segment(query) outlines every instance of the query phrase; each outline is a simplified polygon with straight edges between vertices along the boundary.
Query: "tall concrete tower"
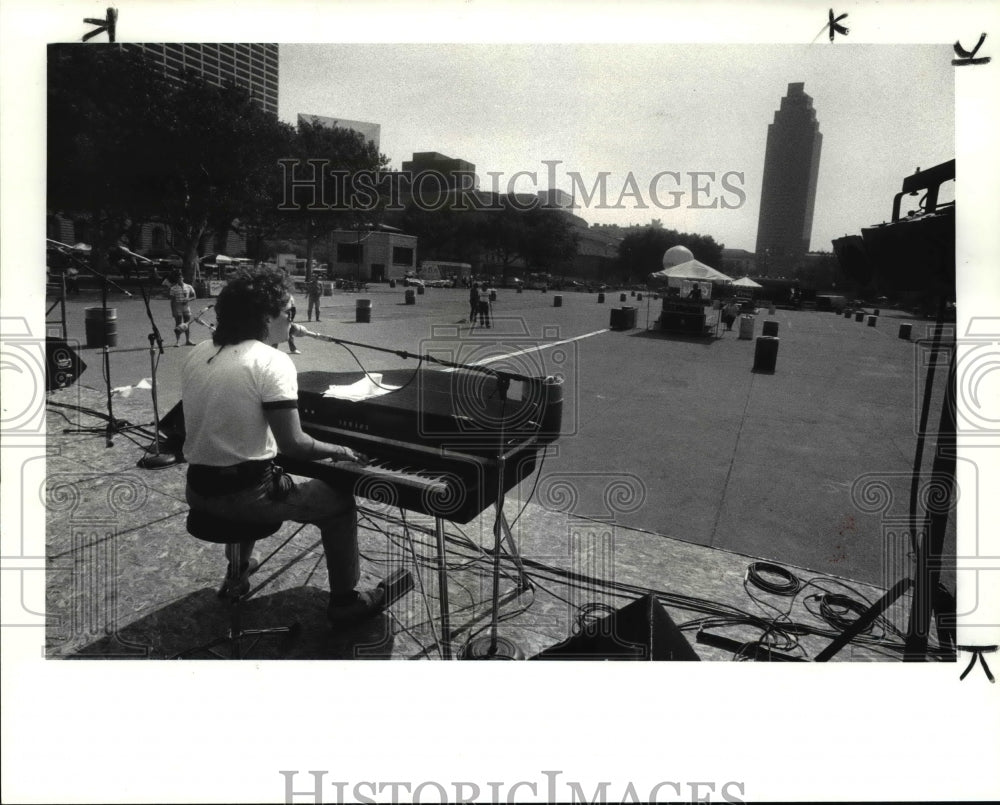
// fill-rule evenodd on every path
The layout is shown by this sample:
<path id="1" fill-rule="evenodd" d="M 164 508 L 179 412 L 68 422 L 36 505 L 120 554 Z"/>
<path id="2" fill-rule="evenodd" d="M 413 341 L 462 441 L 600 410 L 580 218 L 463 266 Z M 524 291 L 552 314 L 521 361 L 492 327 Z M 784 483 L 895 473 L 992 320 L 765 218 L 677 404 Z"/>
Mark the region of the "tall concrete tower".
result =
<path id="1" fill-rule="evenodd" d="M 822 138 L 811 97 L 804 92 L 804 83 L 791 83 L 768 129 L 756 247 L 757 268 L 759 273 L 772 276 L 789 276 L 799 260 L 809 249 Z"/>

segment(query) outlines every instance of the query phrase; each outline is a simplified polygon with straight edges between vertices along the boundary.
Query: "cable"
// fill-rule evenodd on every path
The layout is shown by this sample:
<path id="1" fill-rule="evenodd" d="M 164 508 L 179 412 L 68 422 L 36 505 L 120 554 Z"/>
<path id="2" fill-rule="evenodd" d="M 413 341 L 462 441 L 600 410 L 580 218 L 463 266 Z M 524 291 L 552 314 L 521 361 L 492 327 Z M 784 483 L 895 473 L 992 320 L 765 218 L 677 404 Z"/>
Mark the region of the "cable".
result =
<path id="1" fill-rule="evenodd" d="M 397 391 L 408 387 L 416 377 L 420 370 L 424 360 L 424 355 L 418 355 L 418 364 L 411 376 L 403 385 L 397 388 L 383 385 L 375 380 L 354 352 L 345 344 L 338 342 L 336 343 L 348 352 L 368 379 L 377 387 L 387 391 Z"/>
<path id="2" fill-rule="evenodd" d="M 759 561 L 750 564 L 746 571 L 746 580 L 757 587 L 771 593 L 784 596 L 796 594 L 801 589 L 801 584 L 798 578 L 784 567 L 768 562 Z M 778 583 L 769 580 L 767 576 L 779 576 L 785 581 Z"/>

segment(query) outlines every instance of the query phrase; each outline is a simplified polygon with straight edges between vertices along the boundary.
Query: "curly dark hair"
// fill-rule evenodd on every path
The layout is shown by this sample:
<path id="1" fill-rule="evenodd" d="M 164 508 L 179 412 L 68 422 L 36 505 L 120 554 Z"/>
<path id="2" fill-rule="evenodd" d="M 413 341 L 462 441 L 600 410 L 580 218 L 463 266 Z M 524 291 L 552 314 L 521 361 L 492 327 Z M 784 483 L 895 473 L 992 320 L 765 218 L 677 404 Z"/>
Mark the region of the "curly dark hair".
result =
<path id="1" fill-rule="evenodd" d="M 241 271 L 231 278 L 219 295 L 215 307 L 217 323 L 212 342 L 218 346 L 237 344 L 247 339 L 268 340 L 271 319 L 280 315 L 287 305 L 290 295 L 287 274 L 279 269 L 259 268 L 251 271 Z"/>

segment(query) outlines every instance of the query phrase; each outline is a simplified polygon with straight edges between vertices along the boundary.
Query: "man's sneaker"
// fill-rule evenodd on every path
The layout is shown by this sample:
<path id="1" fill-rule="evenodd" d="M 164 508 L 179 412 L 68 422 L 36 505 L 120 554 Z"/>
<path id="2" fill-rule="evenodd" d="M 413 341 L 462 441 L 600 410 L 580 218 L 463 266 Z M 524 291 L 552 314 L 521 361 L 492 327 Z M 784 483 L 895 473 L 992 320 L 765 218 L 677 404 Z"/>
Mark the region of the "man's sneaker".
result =
<path id="1" fill-rule="evenodd" d="M 292 349 L 291 351 L 290 349 L 290 354 L 302 354 L 301 351 L 301 350 L 296 349 Z"/>
<path id="2" fill-rule="evenodd" d="M 329 623 L 334 626 L 356 622 L 369 618 L 383 611 L 386 603 L 386 596 L 384 587 L 380 585 L 372 589 L 356 590 L 356 600 L 349 603 L 337 605 L 332 602 L 328 605 L 327 616 Z"/>

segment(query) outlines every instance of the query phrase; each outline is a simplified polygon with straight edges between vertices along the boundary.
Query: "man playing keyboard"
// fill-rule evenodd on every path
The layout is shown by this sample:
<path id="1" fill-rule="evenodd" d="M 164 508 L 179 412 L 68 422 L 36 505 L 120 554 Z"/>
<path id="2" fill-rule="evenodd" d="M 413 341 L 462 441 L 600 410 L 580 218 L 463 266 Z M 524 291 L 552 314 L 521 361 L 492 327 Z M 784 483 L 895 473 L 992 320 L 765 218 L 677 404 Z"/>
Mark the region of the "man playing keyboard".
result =
<path id="1" fill-rule="evenodd" d="M 234 276 L 219 295 L 215 307 L 217 323 L 212 339 L 201 342 L 191 350 L 181 372 L 186 435 L 184 453 L 189 462 L 186 495 L 190 508 L 237 521 L 291 521 L 313 524 L 320 529 L 326 560 L 330 592 L 327 616 L 332 625 L 356 621 L 380 612 L 385 604 L 384 588 L 356 589 L 360 577 L 355 502 L 350 488 L 338 488 L 318 479 L 297 483 L 272 463 L 278 452 L 296 459 L 366 463 L 366 459 L 352 449 L 314 439 L 303 432 L 299 417 L 297 372 L 289 356 L 269 346 L 274 334 L 283 337 L 288 327 L 286 312 L 290 298 L 286 276 L 278 270 L 261 268 Z M 250 567 L 240 568 L 247 575 Z"/>

